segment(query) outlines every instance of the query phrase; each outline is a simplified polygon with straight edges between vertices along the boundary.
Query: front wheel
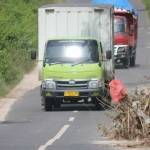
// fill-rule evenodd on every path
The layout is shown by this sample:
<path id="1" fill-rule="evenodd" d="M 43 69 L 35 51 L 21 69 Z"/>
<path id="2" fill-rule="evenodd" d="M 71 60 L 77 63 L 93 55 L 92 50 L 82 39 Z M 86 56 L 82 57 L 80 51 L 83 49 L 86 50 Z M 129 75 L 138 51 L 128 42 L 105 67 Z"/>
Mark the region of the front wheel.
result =
<path id="1" fill-rule="evenodd" d="M 129 68 L 130 64 L 130 60 L 129 55 L 128 57 L 124 62 L 124 66 L 127 70 Z"/>
<path id="2" fill-rule="evenodd" d="M 54 107 L 56 108 L 60 108 L 61 106 L 61 99 L 55 98 L 54 103 Z"/>
<path id="3" fill-rule="evenodd" d="M 130 66 L 133 67 L 135 66 L 135 56 L 133 56 L 130 61 Z"/>
<path id="4" fill-rule="evenodd" d="M 45 111 L 51 111 L 52 109 L 53 99 L 48 97 L 44 97 L 44 107 Z"/>
<path id="5" fill-rule="evenodd" d="M 97 110 L 101 110 L 102 108 L 101 104 L 100 103 L 98 98 L 96 97 L 92 98 L 92 99 L 95 105 L 95 109 Z"/>

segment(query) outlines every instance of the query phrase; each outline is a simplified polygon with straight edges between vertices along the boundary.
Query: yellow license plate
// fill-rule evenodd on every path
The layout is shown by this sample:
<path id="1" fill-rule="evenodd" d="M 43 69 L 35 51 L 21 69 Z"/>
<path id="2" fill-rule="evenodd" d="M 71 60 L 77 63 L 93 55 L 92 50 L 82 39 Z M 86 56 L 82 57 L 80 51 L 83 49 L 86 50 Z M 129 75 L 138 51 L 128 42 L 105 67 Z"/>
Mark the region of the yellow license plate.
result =
<path id="1" fill-rule="evenodd" d="M 75 91 L 65 91 L 64 94 L 64 96 L 79 96 L 79 92 Z"/>

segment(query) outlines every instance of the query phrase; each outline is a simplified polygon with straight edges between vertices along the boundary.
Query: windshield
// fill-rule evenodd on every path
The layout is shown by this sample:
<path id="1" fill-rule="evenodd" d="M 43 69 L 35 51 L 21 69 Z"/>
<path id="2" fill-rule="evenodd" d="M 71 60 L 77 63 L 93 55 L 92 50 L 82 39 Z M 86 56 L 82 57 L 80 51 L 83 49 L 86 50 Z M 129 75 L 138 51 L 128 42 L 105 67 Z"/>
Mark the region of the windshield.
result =
<path id="1" fill-rule="evenodd" d="M 51 40 L 49 41 L 48 41 L 45 53 L 45 62 L 48 63 L 75 63 L 79 61 L 81 62 L 85 60 L 87 60 L 86 62 L 92 63 L 100 61 L 99 60 L 98 48 L 97 41 L 95 40 Z"/>
<path id="2" fill-rule="evenodd" d="M 114 20 L 114 31 L 115 33 L 120 32 L 127 32 L 125 30 L 126 22 L 124 18 L 122 18 L 116 17 Z"/>

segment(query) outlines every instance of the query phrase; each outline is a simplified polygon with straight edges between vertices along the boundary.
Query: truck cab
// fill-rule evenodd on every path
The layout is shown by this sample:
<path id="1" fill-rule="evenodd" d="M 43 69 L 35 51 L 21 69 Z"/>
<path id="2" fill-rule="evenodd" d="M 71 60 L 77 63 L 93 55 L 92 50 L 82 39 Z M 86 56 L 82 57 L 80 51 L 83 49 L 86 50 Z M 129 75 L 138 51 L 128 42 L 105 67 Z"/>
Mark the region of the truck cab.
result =
<path id="1" fill-rule="evenodd" d="M 114 19 L 114 33 L 115 37 L 114 38 L 115 42 L 114 40 L 115 45 L 128 45 L 129 41 L 128 33 L 129 31 L 128 25 L 126 17 L 122 16 L 115 16 Z"/>
<path id="2" fill-rule="evenodd" d="M 95 5 L 96 4 L 110 4 L 114 6 L 114 33 L 115 31 L 114 38 L 114 44 L 115 44 L 114 48 L 115 66 L 122 65 L 122 67 L 128 68 L 130 66 L 135 66 L 136 54 L 137 36 L 138 17 L 138 14 L 136 10 L 133 5 L 128 1 L 130 0 L 91 0 L 91 3 Z"/>
<path id="3" fill-rule="evenodd" d="M 129 29 L 127 19 L 125 16 L 119 16 L 119 15 L 114 17 L 114 45 L 115 43 L 114 47 L 114 51 L 115 63 L 117 65 L 122 63 L 124 66 L 128 68 L 129 66 L 129 36 L 128 32 L 129 34 Z"/>
<path id="4" fill-rule="evenodd" d="M 116 65 L 121 64 L 126 68 L 128 68 L 130 65 L 133 66 L 135 65 L 136 53 L 137 34 L 137 25 L 136 20 L 134 20 L 133 16 L 131 13 L 125 12 L 117 12 L 116 10 L 114 18 L 114 49 L 115 63 Z"/>
<path id="5" fill-rule="evenodd" d="M 99 46 L 97 41 L 92 39 L 58 39 L 56 40 L 48 40 L 45 49 L 43 64 L 42 73 L 42 78 L 43 76 L 41 87 L 42 102 L 46 110 L 52 109 L 52 106 L 56 107 L 60 107 L 61 104 L 67 102 L 77 102 L 82 99 L 85 103 L 89 101 L 97 105 L 96 97 L 99 97 L 99 95 L 103 95 L 106 91 L 104 84 L 104 72 L 102 60 L 102 51 Z"/>

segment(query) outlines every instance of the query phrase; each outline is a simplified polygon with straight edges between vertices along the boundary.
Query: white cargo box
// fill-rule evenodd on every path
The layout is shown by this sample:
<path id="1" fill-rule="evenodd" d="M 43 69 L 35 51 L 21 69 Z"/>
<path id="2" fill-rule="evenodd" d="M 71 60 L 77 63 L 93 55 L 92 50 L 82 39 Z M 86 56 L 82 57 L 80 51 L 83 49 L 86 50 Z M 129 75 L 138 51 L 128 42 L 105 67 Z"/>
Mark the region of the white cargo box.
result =
<path id="1" fill-rule="evenodd" d="M 44 51 L 47 40 L 51 39 L 55 39 L 60 38 L 58 39 L 69 38 L 92 38 L 97 39 L 97 40 L 102 42 L 102 44 L 104 51 L 111 50 L 113 49 L 113 7 L 108 5 L 94 5 L 96 6 L 87 5 L 75 6 L 77 5 L 72 6 L 66 5 L 61 6 L 59 5 L 47 5 L 40 8 L 39 7 L 38 14 L 38 60 L 41 61 L 43 60 Z"/>

